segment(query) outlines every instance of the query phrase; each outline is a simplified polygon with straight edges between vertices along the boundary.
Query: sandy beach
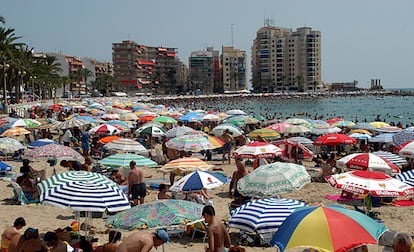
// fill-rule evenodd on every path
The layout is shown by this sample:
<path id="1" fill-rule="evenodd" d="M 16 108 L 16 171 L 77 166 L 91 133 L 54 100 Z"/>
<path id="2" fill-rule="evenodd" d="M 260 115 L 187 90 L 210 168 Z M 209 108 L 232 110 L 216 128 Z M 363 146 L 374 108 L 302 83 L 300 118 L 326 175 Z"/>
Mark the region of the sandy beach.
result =
<path id="1" fill-rule="evenodd" d="M 3 230 L 8 226 L 13 224 L 14 219 L 21 216 L 25 218 L 27 223 L 26 227 L 31 227 L 38 228 L 40 233 L 43 234 L 48 231 L 52 231 L 58 228 L 63 228 L 70 225 L 74 218 L 73 212 L 69 209 L 63 209 L 51 206 L 43 205 L 16 205 L 16 202 L 8 199 L 13 198 L 13 189 L 9 185 L 8 179 L 0 179 L 0 193 L 1 197 L 0 210 L 0 229 Z M 374 210 L 380 212 L 380 217 L 389 229 L 414 234 L 414 230 L 412 217 L 412 207 L 382 206 Z M 326 183 L 314 183 L 314 182 L 297 191 L 281 195 L 281 197 L 295 199 L 304 201 L 311 205 L 326 204 L 324 205 L 337 203 L 329 200 L 324 197 L 325 194 L 339 194 L 339 191 L 333 188 Z M 184 234 L 183 238 L 175 237 L 171 238 L 171 243 L 165 246 L 165 251 L 203 251 L 207 243 L 203 243 L 201 238 L 195 238 L 192 242 L 190 236 Z M 208 192 L 213 196 L 214 205 L 218 217 L 223 220 L 229 220 L 229 215 L 228 205 L 231 200 L 228 196 L 228 185 L 226 185 Z M 92 224 L 95 228 L 92 229 L 93 237 L 98 238 L 98 242 L 94 245 L 100 245 L 107 241 L 107 229 L 102 218 L 94 218 Z M 217 166 L 223 169 L 225 174 L 230 176 L 235 169 L 234 161 L 231 165 L 225 164 L 223 166 L 221 161 L 209 161 L 209 163 Z M 145 168 L 145 175 L 152 175 L 152 178 L 163 178 L 163 174 L 159 172 L 157 168 L 151 169 Z M 52 174 L 52 168 L 47 166 L 47 164 L 38 162 L 31 165 L 36 169 L 46 168 L 48 174 Z M 233 244 L 237 244 L 239 230 L 231 228 L 230 233 Z M 275 251 L 275 248 L 250 247 L 244 247 L 249 251 Z M 149 196 L 145 199 L 148 202 L 156 200 L 157 191 L 151 190 Z M 13 172 L 18 171 L 22 163 L 16 162 L 10 162 L 13 166 Z M 381 251 L 383 247 L 370 245 L 368 251 Z M 123 238 L 127 237 L 132 231 L 122 231 Z M 58 166 L 56 169 L 58 173 L 66 170 Z M 247 168 L 252 171 L 252 166 Z M 312 165 L 310 162 L 304 165 Z M 169 178 L 165 176 L 166 181 Z"/>

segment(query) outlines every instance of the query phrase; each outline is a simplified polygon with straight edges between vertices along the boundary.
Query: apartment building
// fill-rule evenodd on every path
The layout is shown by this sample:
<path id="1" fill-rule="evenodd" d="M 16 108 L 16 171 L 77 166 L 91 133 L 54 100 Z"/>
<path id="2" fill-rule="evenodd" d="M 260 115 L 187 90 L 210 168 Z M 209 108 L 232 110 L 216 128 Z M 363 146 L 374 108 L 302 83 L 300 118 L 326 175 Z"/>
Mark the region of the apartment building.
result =
<path id="1" fill-rule="evenodd" d="M 223 88 L 225 92 L 235 92 L 248 89 L 248 79 L 247 72 L 246 68 L 247 62 L 246 52 L 235 48 L 231 46 L 222 46 L 222 55 L 221 59 L 222 69 L 222 74 Z"/>
<path id="2" fill-rule="evenodd" d="M 120 85 L 122 90 L 129 92 L 141 91 L 150 92 L 157 94 L 173 94 L 182 92 L 183 86 L 177 81 L 179 76 L 180 62 L 177 56 L 177 48 L 157 47 L 149 46 L 145 45 L 141 45 L 133 41 L 127 40 L 120 43 L 113 43 L 112 46 L 113 51 L 112 55 L 114 67 L 114 76 L 118 85 Z"/>
<path id="3" fill-rule="evenodd" d="M 213 51 L 203 51 L 199 50 L 201 51 L 196 51 L 191 53 L 189 60 L 189 79 L 188 88 L 187 92 L 195 94 L 209 94 L 213 93 L 214 79 L 214 66 Z"/>
<path id="4" fill-rule="evenodd" d="M 308 27 L 302 27 L 293 32 L 292 29 L 266 25 L 258 30 L 252 46 L 252 84 L 255 92 L 273 92 L 296 91 L 310 91 L 315 89 L 317 85 L 321 84 L 321 32 L 315 31 Z"/>

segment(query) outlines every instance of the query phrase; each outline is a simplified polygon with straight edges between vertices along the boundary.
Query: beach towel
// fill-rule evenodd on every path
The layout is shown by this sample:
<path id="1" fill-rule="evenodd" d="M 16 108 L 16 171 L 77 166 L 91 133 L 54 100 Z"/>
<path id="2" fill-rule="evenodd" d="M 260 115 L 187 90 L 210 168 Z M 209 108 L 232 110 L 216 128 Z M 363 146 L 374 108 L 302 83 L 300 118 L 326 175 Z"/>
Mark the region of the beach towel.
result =
<path id="1" fill-rule="evenodd" d="M 412 206 L 414 205 L 414 201 L 410 200 L 395 200 L 397 201 L 393 201 L 392 204 L 394 206 Z"/>
<path id="2" fill-rule="evenodd" d="M 355 198 L 343 197 L 340 195 L 330 195 L 326 194 L 325 197 L 326 198 L 330 200 L 341 201 L 352 201 L 360 198 Z"/>

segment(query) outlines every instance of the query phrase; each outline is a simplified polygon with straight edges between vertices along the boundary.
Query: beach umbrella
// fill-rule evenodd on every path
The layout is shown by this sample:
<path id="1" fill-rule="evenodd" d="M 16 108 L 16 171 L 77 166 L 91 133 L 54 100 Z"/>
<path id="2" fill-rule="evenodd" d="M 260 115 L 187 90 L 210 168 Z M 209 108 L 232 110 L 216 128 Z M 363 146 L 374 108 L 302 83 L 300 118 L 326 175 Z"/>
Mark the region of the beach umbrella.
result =
<path id="1" fill-rule="evenodd" d="M 313 144 L 313 141 L 310 139 L 303 137 L 291 137 L 287 139 L 287 141 L 288 143 L 297 144 Z"/>
<path id="2" fill-rule="evenodd" d="M 104 123 L 111 125 L 115 125 L 119 126 L 124 129 L 129 129 L 130 127 L 127 122 L 118 120 L 111 120 Z"/>
<path id="3" fill-rule="evenodd" d="M 389 197 L 406 196 L 414 194 L 414 188 L 411 186 L 382 172 L 377 172 L 356 170 L 343 173 L 331 175 L 325 178 L 328 183 L 332 186 L 343 190 L 351 193 L 360 194 L 364 195 L 369 194 L 376 197 Z"/>
<path id="4" fill-rule="evenodd" d="M 214 136 L 208 135 L 207 134 L 208 141 L 213 144 L 214 149 L 223 147 L 224 143 L 225 145 L 224 141 L 223 141 L 219 138 Z"/>
<path id="5" fill-rule="evenodd" d="M 83 115 L 78 115 L 73 118 L 75 118 L 79 120 L 84 121 L 88 123 L 93 123 L 104 122 L 101 120 L 97 120 L 94 118 L 88 115 L 87 115 L 81 114 Z"/>
<path id="6" fill-rule="evenodd" d="M 19 119 L 10 124 L 10 127 L 19 127 L 32 128 L 36 128 L 42 124 L 38 121 L 33 119 L 26 118 L 24 119 Z"/>
<path id="7" fill-rule="evenodd" d="M 238 157 L 245 158 L 272 158 L 274 157 L 282 154 L 282 150 L 278 147 L 272 144 L 271 144 L 264 142 L 252 142 L 242 146 L 234 151 L 234 155 Z"/>
<path id="8" fill-rule="evenodd" d="M 149 151 L 141 144 L 138 142 L 134 140 L 125 138 L 119 138 L 121 139 L 116 139 L 104 145 L 105 149 L 118 151 L 129 152 L 138 153 L 147 156 Z"/>
<path id="9" fill-rule="evenodd" d="M 164 128 L 156 126 L 145 126 L 138 128 L 135 132 L 135 134 L 144 134 L 154 136 L 164 136 L 166 132 L 166 131 Z"/>
<path id="10" fill-rule="evenodd" d="M 59 123 L 55 126 L 55 128 L 64 129 L 68 129 L 76 127 L 81 127 L 85 125 L 89 124 L 89 122 L 79 119 L 75 117 L 74 117 L 70 119 Z"/>
<path id="11" fill-rule="evenodd" d="M 69 147 L 63 145 L 53 144 L 48 144 L 50 145 L 46 145 L 32 149 L 29 150 L 24 153 L 23 158 L 28 159 L 33 161 L 44 160 L 56 160 L 77 161 L 84 162 L 84 158 L 83 157 L 80 153 Z"/>
<path id="12" fill-rule="evenodd" d="M 1 134 L 1 136 L 5 136 L 7 137 L 12 136 L 16 136 L 29 134 L 32 133 L 24 128 L 20 127 L 13 127 L 8 129 Z"/>
<path id="13" fill-rule="evenodd" d="M 184 157 L 186 158 L 181 158 L 173 160 L 161 167 L 160 171 L 164 172 L 165 173 L 171 172 L 179 170 L 179 171 L 188 172 L 199 170 L 203 171 L 208 170 L 214 166 L 212 165 L 211 165 L 200 159 L 191 157 Z"/>
<path id="14" fill-rule="evenodd" d="M 118 120 L 120 119 L 120 115 L 118 114 L 107 114 L 109 113 L 102 115 L 101 118 L 103 120 Z"/>
<path id="15" fill-rule="evenodd" d="M 109 135 L 117 134 L 121 133 L 123 130 L 120 126 L 108 124 L 101 124 L 89 130 L 89 133 L 94 134 L 111 134 Z"/>
<path id="16" fill-rule="evenodd" d="M 208 150 L 216 148 L 208 139 L 208 137 L 201 134 L 184 134 L 186 135 L 178 136 L 167 141 L 166 144 L 167 148 L 173 149 L 181 151 L 190 152 L 188 151 L 194 152 L 198 152 L 204 150 Z"/>
<path id="17" fill-rule="evenodd" d="M 333 251 L 338 252 L 345 252 L 362 245 L 367 244 L 377 244 L 379 237 L 388 229 L 382 224 L 377 222 L 368 216 L 356 211 L 347 209 L 339 206 L 313 206 L 299 209 L 292 213 L 283 223 L 273 237 L 270 244 L 275 245 L 282 251 L 298 247 L 309 247 L 317 249 L 319 251 L 329 252 Z"/>
<path id="18" fill-rule="evenodd" d="M 383 127 L 376 129 L 377 132 L 390 133 L 397 133 L 402 131 L 402 129 L 398 127 L 394 126 L 387 126 Z"/>
<path id="19" fill-rule="evenodd" d="M 128 197 L 119 187 L 107 184 L 87 181 L 72 181 L 50 188 L 43 193 L 43 197 L 42 203 L 64 208 L 68 207 L 75 211 L 102 212 L 106 211 L 113 212 L 123 211 L 130 208 Z"/>
<path id="20" fill-rule="evenodd" d="M 372 124 L 368 123 L 356 123 L 355 125 L 350 127 L 352 129 L 358 129 L 371 130 L 371 131 L 375 130 L 375 128 Z"/>
<path id="21" fill-rule="evenodd" d="M 252 233 L 256 232 L 261 234 L 272 233 L 274 234 L 287 217 L 298 208 L 306 206 L 303 202 L 291 199 L 277 198 L 267 198 L 263 199 L 256 199 L 242 205 L 231 212 L 231 216 L 229 220 L 229 227 L 247 231 L 248 232 Z"/>
<path id="22" fill-rule="evenodd" d="M 319 135 L 330 134 L 334 133 L 338 133 L 342 131 L 341 129 L 337 127 L 327 126 L 325 127 L 312 128 L 310 131 L 312 134 Z"/>
<path id="23" fill-rule="evenodd" d="M 349 121 L 343 120 L 345 121 L 341 121 L 335 122 L 331 124 L 332 126 L 341 127 L 350 127 L 355 125 L 355 123 L 351 121 Z"/>
<path id="24" fill-rule="evenodd" d="M 262 129 L 258 129 L 251 131 L 248 135 L 248 137 L 252 138 L 259 137 L 259 136 L 263 138 L 269 138 L 273 139 L 276 138 L 280 138 L 280 134 L 275 131 L 271 129 L 261 128 Z"/>
<path id="25" fill-rule="evenodd" d="M 399 156 L 409 158 L 414 158 L 414 141 L 411 141 L 404 144 L 403 142 L 404 147 L 400 146 L 396 148 L 400 149 L 398 153 Z"/>
<path id="26" fill-rule="evenodd" d="M 231 109 L 233 110 L 229 110 L 225 112 L 225 114 L 230 115 L 247 115 L 247 113 L 239 109 Z"/>
<path id="27" fill-rule="evenodd" d="M 371 136 L 367 134 L 356 133 L 352 133 L 347 136 L 349 136 L 355 139 L 361 139 L 370 140 L 372 137 Z"/>
<path id="28" fill-rule="evenodd" d="M 174 138 L 174 137 L 183 135 L 188 132 L 194 131 L 195 130 L 191 128 L 186 126 L 177 126 L 167 131 L 165 135 L 168 138 Z"/>
<path id="29" fill-rule="evenodd" d="M 97 161 L 97 163 L 102 164 L 100 165 L 111 167 L 120 167 L 129 168 L 129 165 L 131 161 L 135 161 L 137 167 L 153 167 L 158 166 L 158 164 L 150 159 L 147 158 L 141 155 L 135 154 L 122 153 L 118 153 L 118 154 L 111 155 L 101 160 Z"/>
<path id="30" fill-rule="evenodd" d="M 193 112 L 189 112 L 191 113 L 188 113 L 180 117 L 179 119 L 184 122 L 199 122 L 203 121 L 203 117 L 199 113 Z"/>
<path id="31" fill-rule="evenodd" d="M 227 182 L 227 178 L 222 173 L 205 171 L 195 171 L 183 177 L 177 181 L 170 187 L 170 191 L 176 192 L 185 191 L 183 192 L 194 191 L 199 191 L 204 188 L 208 189 L 212 189 L 223 185 Z"/>
<path id="32" fill-rule="evenodd" d="M 105 137 L 104 137 L 98 140 L 99 143 L 105 144 L 117 139 L 118 139 L 122 138 L 118 136 L 107 136 Z"/>
<path id="33" fill-rule="evenodd" d="M 372 133 L 370 131 L 363 129 L 351 129 L 353 130 L 349 131 L 349 134 L 357 133 L 362 134 L 364 134 L 372 136 Z"/>
<path id="34" fill-rule="evenodd" d="M 153 119 L 154 122 L 157 122 L 165 124 L 170 123 L 170 124 L 174 124 L 179 123 L 174 118 L 167 116 L 160 116 Z"/>
<path id="35" fill-rule="evenodd" d="M 409 185 L 414 187 L 414 170 L 409 170 L 407 171 L 396 175 L 396 179 L 397 179 Z"/>
<path id="36" fill-rule="evenodd" d="M 282 193 L 285 193 L 297 190 L 310 183 L 311 179 L 304 166 L 291 163 L 277 162 L 260 166 L 247 175 L 240 179 L 237 184 L 238 191 L 244 196 L 263 198 L 268 197 L 274 197 Z"/>
<path id="37" fill-rule="evenodd" d="M 37 184 L 40 194 L 40 201 L 42 201 L 45 192 L 49 189 L 56 186 L 70 182 L 77 181 L 81 181 L 93 183 L 108 184 L 118 188 L 118 185 L 107 177 L 101 174 L 95 172 L 81 171 L 67 171 L 67 172 L 56 174 L 48 178 Z"/>
<path id="38" fill-rule="evenodd" d="M 0 173 L 3 173 L 12 171 L 12 166 L 4 162 L 0 161 Z"/>
<path id="39" fill-rule="evenodd" d="M 412 130 L 411 132 L 405 130 L 395 134 L 392 136 L 393 142 L 396 146 L 398 146 L 406 142 L 414 140 L 414 133 Z"/>
<path id="40" fill-rule="evenodd" d="M 34 141 L 29 144 L 28 145 L 29 148 L 34 148 L 39 147 L 50 144 L 59 144 L 59 143 L 53 140 L 45 138 L 46 139 L 39 139 Z"/>
<path id="41" fill-rule="evenodd" d="M 353 144 L 357 143 L 357 140 L 344 134 L 327 134 L 317 138 L 314 142 L 314 145 L 330 145 L 349 144 Z"/>
<path id="42" fill-rule="evenodd" d="M 337 122 L 344 121 L 344 119 L 342 118 L 331 118 L 325 121 L 329 124 L 332 124 Z"/>
<path id="43" fill-rule="evenodd" d="M 221 119 L 218 115 L 212 114 L 207 114 L 203 116 L 203 121 L 220 121 Z"/>
<path id="44" fill-rule="evenodd" d="M 376 129 L 377 129 L 390 126 L 388 123 L 380 121 L 373 121 L 375 122 L 370 122 L 371 125 Z"/>
<path id="45" fill-rule="evenodd" d="M 89 109 L 90 108 L 96 109 L 103 110 L 104 112 L 105 108 L 102 104 L 96 103 L 92 103 L 94 104 L 89 105 Z"/>
<path id="46" fill-rule="evenodd" d="M 199 220 L 203 220 L 201 215 L 204 205 L 185 200 L 178 200 L 170 199 L 168 200 L 161 200 L 139 205 L 109 217 L 106 222 L 106 226 L 111 228 L 131 230 L 134 229 L 145 229 L 164 228 L 178 225 L 182 225 Z"/>
<path id="47" fill-rule="evenodd" d="M 287 128 L 292 126 L 292 124 L 284 123 L 277 123 L 270 125 L 266 127 L 266 128 L 274 130 L 277 132 L 281 133 L 282 132 Z"/>
<path id="48" fill-rule="evenodd" d="M 286 134 L 301 134 L 311 132 L 311 130 L 309 128 L 302 125 L 294 125 L 292 126 L 287 128 L 281 133 Z"/>
<path id="49" fill-rule="evenodd" d="M 243 135 L 243 130 L 236 126 L 231 124 L 225 123 L 224 123 L 215 127 L 211 130 L 211 134 L 212 134 L 219 137 L 223 134 L 226 129 L 228 129 L 231 133 L 233 137 L 237 137 Z"/>
<path id="50" fill-rule="evenodd" d="M 285 123 L 295 125 L 305 124 L 306 125 L 310 123 L 307 120 L 299 118 L 290 118 L 288 119 L 287 119 L 283 122 Z"/>
<path id="51" fill-rule="evenodd" d="M 370 141 L 368 142 L 385 143 L 392 143 L 393 141 L 393 133 L 383 133 L 378 135 L 377 135 L 368 140 Z"/>
<path id="52" fill-rule="evenodd" d="M 134 113 L 130 112 L 131 113 L 125 113 L 120 115 L 119 120 L 124 121 L 134 121 L 138 120 L 138 116 Z"/>
<path id="53" fill-rule="evenodd" d="M 0 151 L 5 154 L 12 153 L 13 153 L 20 150 L 25 148 L 25 146 L 18 141 L 12 138 L 7 137 L 4 137 L 0 138 Z"/>
<path id="54" fill-rule="evenodd" d="M 350 170 L 354 170 L 375 171 L 384 172 L 388 174 L 395 174 L 400 173 L 399 167 L 383 157 L 376 155 L 372 153 L 353 153 L 342 158 L 336 161 L 336 166 L 339 168 L 346 170 L 346 169 Z"/>
<path id="55" fill-rule="evenodd" d="M 390 152 L 382 151 L 375 151 L 377 152 L 372 152 L 372 154 L 382 157 L 394 164 L 400 167 L 404 166 L 408 164 L 407 160 L 397 155 Z"/>

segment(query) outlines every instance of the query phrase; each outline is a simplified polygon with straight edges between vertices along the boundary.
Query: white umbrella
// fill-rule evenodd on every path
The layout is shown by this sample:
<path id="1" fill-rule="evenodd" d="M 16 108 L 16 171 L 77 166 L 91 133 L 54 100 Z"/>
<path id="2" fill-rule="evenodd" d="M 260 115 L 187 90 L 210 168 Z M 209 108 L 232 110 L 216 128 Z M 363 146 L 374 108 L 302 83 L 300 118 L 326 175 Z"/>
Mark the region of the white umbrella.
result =
<path id="1" fill-rule="evenodd" d="M 389 174 L 395 173 L 396 174 L 401 172 L 398 166 L 392 163 L 386 159 L 380 156 L 370 153 L 355 153 L 346 156 L 336 161 L 336 166 L 341 169 L 358 170 L 363 170 L 383 172 Z"/>
<path id="2" fill-rule="evenodd" d="M 402 157 L 410 158 L 414 158 L 414 142 L 411 142 L 406 145 L 399 151 L 398 155 Z"/>
<path id="3" fill-rule="evenodd" d="M 172 138 L 183 135 L 189 132 L 190 132 L 195 130 L 191 128 L 186 126 L 177 126 L 167 131 L 165 135 L 166 135 L 167 138 Z"/>
<path id="4" fill-rule="evenodd" d="M 149 152 L 143 145 L 138 142 L 134 140 L 125 138 L 120 138 L 122 139 L 117 139 L 110 142 L 104 145 L 104 148 L 109 150 L 113 150 L 125 152 L 136 153 L 148 156 L 148 152 Z"/>
<path id="5" fill-rule="evenodd" d="M 236 126 L 231 124 L 224 123 L 217 126 L 211 130 L 211 134 L 215 135 L 216 136 L 221 136 L 227 128 L 230 131 L 233 137 L 241 136 L 244 133 L 243 130 Z"/>
<path id="6" fill-rule="evenodd" d="M 247 113 L 239 109 L 231 109 L 233 110 L 229 110 L 225 112 L 227 115 L 247 115 Z"/>
<path id="7" fill-rule="evenodd" d="M 338 133 L 342 131 L 339 127 L 338 127 L 326 126 L 328 127 L 324 127 L 312 128 L 310 131 L 311 133 L 317 135 L 322 135 L 327 134 Z"/>
<path id="8" fill-rule="evenodd" d="M 283 130 L 282 134 L 298 134 L 307 133 L 311 131 L 309 128 L 301 125 L 294 125 L 292 126 L 287 128 Z"/>

